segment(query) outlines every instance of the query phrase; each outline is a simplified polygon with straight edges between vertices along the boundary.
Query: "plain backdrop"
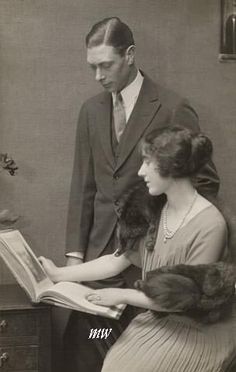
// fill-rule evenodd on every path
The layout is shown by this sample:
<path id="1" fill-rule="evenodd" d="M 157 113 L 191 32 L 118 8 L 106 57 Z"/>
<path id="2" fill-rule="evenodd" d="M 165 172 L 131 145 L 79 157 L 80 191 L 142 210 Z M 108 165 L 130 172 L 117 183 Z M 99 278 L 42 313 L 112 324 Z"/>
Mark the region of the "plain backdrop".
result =
<path id="1" fill-rule="evenodd" d="M 73 160 L 75 133 L 78 115 L 82 102 L 87 98 L 101 90 L 86 64 L 85 35 L 93 24 L 104 17 L 116 15 L 129 24 L 134 33 L 137 47 L 137 65 L 154 79 L 178 92 L 189 99 L 199 114 L 201 129 L 212 138 L 214 145 L 214 160 L 221 178 L 221 195 L 236 213 L 235 187 L 236 183 L 235 145 L 236 133 L 236 63 L 219 63 L 218 58 L 220 43 L 220 0 L 66 0 L 0 0 L 0 151 L 8 153 L 13 156 L 19 167 L 18 176 L 12 177 L 0 174 L 0 209 L 10 208 L 22 217 L 17 224 L 37 255 L 45 255 L 51 257 L 59 264 L 64 263 L 65 234 L 68 202 Z M 0 264 L 0 283 L 15 282 L 3 264 Z"/>

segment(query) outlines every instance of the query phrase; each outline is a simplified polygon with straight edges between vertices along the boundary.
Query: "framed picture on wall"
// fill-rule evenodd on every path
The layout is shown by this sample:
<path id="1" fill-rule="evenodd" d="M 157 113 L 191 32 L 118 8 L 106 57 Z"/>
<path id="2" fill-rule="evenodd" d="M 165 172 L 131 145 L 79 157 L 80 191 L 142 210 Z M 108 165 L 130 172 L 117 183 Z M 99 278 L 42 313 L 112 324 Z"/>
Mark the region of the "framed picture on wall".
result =
<path id="1" fill-rule="evenodd" d="M 236 61 L 236 0 L 221 0 L 221 37 L 220 48 L 219 61 Z"/>

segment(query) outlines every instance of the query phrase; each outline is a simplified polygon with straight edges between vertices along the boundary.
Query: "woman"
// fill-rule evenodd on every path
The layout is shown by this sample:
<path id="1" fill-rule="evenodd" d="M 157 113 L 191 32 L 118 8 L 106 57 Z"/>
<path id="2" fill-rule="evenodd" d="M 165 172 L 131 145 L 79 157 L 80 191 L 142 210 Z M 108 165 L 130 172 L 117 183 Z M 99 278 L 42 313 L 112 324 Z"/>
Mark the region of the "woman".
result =
<path id="1" fill-rule="evenodd" d="M 148 135 L 142 143 L 143 162 L 138 174 L 144 179 L 151 196 L 165 195 L 159 222 L 156 227 L 156 234 L 151 233 L 155 238 L 153 249 L 150 249 L 150 233 L 140 240 L 137 249 L 130 249 L 121 254 L 108 255 L 82 265 L 67 267 L 57 267 L 49 260 L 42 257 L 41 262 L 51 279 L 56 282 L 65 280 L 78 281 L 85 281 L 103 279 L 117 274 L 124 270 L 132 263 L 142 265 L 143 279 L 138 289 L 109 288 L 92 291 L 87 300 L 100 305 L 114 305 L 123 303 L 148 309 L 136 317 L 109 351 L 105 359 L 102 372 L 156 372 L 211 372 L 226 371 L 235 356 L 235 338 L 232 329 L 234 322 L 233 316 L 229 315 L 213 324 L 206 324 L 184 312 L 184 306 L 177 302 L 173 308 L 162 306 L 169 301 L 163 301 L 159 283 L 154 289 L 155 295 L 152 295 L 153 283 L 150 291 L 148 273 L 164 266 L 171 267 L 181 264 L 189 265 L 212 264 L 227 258 L 227 227 L 223 217 L 216 207 L 198 193 L 193 185 L 192 180 L 197 171 L 210 159 L 212 148 L 210 140 L 202 134 L 195 134 L 186 129 L 175 127 L 155 131 Z M 199 299 L 198 287 L 192 282 L 186 282 L 185 289 L 196 290 L 193 297 Z M 179 301 L 183 301 L 179 295 Z"/>

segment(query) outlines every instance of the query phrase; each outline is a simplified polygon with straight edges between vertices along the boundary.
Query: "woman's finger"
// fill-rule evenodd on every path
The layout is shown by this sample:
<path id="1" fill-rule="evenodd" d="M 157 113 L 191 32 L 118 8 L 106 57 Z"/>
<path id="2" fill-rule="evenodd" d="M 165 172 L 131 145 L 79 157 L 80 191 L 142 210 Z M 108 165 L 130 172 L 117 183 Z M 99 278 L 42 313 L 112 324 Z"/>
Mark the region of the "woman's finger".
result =
<path id="1" fill-rule="evenodd" d="M 39 262 L 42 264 L 45 262 L 45 257 L 43 256 L 39 256 L 41 257 L 38 257 Z"/>
<path id="2" fill-rule="evenodd" d="M 99 294 L 92 293 L 88 295 L 87 298 L 88 301 L 92 302 L 96 303 L 94 302 L 99 302 L 101 300 L 101 296 L 97 295 Z"/>

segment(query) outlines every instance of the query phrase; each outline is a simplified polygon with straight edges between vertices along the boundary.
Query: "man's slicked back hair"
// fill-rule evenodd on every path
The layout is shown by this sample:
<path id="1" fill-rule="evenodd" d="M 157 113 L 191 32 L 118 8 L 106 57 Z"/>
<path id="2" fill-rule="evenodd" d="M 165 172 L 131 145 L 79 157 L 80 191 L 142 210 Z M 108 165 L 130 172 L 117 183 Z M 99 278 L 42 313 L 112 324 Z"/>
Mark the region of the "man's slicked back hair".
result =
<path id="1" fill-rule="evenodd" d="M 105 45 L 114 47 L 121 56 L 129 46 L 135 44 L 132 32 L 128 26 L 124 23 L 117 17 L 109 17 L 111 18 L 106 18 L 99 22 L 94 25 L 89 32 L 86 37 L 86 47 L 90 48 L 104 44 Z"/>

